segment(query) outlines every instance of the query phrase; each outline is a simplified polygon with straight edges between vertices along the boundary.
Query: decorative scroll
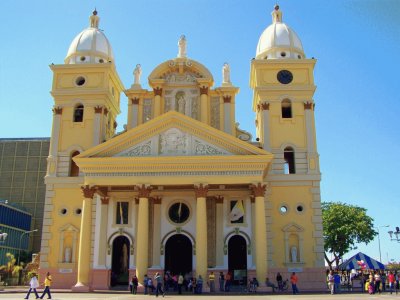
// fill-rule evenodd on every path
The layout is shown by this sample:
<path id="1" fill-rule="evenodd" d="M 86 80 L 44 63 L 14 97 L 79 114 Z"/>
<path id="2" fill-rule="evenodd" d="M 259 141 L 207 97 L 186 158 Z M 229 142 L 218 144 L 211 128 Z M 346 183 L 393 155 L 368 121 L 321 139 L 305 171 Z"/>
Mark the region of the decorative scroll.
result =
<path id="1" fill-rule="evenodd" d="M 194 154 L 197 155 L 222 155 L 226 154 L 226 153 L 222 151 L 207 144 L 205 144 L 198 140 L 195 140 L 194 143 Z"/>

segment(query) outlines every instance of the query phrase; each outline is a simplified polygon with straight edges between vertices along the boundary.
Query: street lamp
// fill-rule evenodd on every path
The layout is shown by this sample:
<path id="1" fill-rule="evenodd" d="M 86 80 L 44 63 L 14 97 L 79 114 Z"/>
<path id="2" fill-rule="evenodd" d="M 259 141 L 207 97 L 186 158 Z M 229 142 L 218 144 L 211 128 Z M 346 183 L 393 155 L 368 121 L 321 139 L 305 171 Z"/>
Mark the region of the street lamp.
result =
<path id="1" fill-rule="evenodd" d="M 380 237 L 380 233 L 379 228 L 389 227 L 389 225 L 382 225 L 384 226 L 379 226 L 375 228 L 378 230 L 378 242 L 379 248 L 380 262 L 382 262 L 381 256 L 381 252 Z"/>
<path id="2" fill-rule="evenodd" d="M 0 229 L 0 243 L 4 243 L 8 235 L 8 234 L 4 232 L 4 234 Z"/>
<path id="3" fill-rule="evenodd" d="M 400 228 L 398 227 L 396 227 L 396 231 L 395 232 L 391 230 L 388 232 L 390 236 L 390 240 L 393 241 L 395 241 L 400 242 Z M 395 238 L 393 238 L 393 233 L 395 236 Z"/>
<path id="4" fill-rule="evenodd" d="M 36 232 L 39 230 L 37 229 L 33 229 L 35 230 L 28 231 L 24 231 L 20 236 L 19 246 L 18 251 L 18 256 L 17 265 L 19 265 L 20 259 L 20 255 L 21 247 L 22 237 L 26 234 L 33 233 L 31 232 Z"/>

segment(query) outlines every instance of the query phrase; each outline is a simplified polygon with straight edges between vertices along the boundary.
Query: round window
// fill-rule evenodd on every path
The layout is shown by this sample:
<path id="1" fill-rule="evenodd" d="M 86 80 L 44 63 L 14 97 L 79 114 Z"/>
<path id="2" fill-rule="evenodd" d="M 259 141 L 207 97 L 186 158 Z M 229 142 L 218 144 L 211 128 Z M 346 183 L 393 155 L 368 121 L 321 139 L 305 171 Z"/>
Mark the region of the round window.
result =
<path id="1" fill-rule="evenodd" d="M 86 80 L 85 79 L 85 78 L 81 76 L 77 78 L 75 82 L 76 84 L 76 85 L 80 86 L 84 85 Z"/>
<path id="2" fill-rule="evenodd" d="M 104 60 L 103 59 L 99 59 L 99 63 L 104 63 Z"/>
<path id="3" fill-rule="evenodd" d="M 85 56 L 81 56 L 80 59 L 82 62 L 86 60 L 86 57 Z"/>
<path id="4" fill-rule="evenodd" d="M 178 202 L 171 205 L 168 211 L 168 215 L 171 221 L 175 223 L 179 224 L 183 223 L 187 221 L 190 215 L 190 210 L 188 206 L 184 203 L 182 202 Z"/>
<path id="5" fill-rule="evenodd" d="M 77 208 L 75 211 L 75 213 L 76 215 L 80 215 L 82 211 L 80 208 Z"/>
<path id="6" fill-rule="evenodd" d="M 61 216 L 62 215 L 66 215 L 67 213 L 67 209 L 66 208 L 62 208 L 60 211 Z"/>
<path id="7" fill-rule="evenodd" d="M 298 205 L 296 209 L 297 209 L 298 212 L 302 212 L 304 209 L 302 205 Z"/>
<path id="8" fill-rule="evenodd" d="M 282 205 L 279 210 L 281 210 L 279 211 L 283 214 L 286 214 L 288 210 L 287 206 L 283 205 Z"/>
<path id="9" fill-rule="evenodd" d="M 286 57 L 286 52 L 281 52 L 281 57 Z"/>

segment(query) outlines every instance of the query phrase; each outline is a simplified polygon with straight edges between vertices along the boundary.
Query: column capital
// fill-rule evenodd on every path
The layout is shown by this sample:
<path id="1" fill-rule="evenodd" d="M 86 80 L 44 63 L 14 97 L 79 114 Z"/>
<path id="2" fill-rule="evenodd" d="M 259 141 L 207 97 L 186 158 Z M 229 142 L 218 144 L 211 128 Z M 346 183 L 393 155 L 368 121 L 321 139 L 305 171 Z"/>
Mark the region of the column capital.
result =
<path id="1" fill-rule="evenodd" d="M 95 114 L 99 114 L 102 113 L 103 107 L 101 106 L 97 106 L 95 107 L 94 108 Z"/>
<path id="2" fill-rule="evenodd" d="M 250 189 L 251 189 L 254 196 L 255 197 L 264 197 L 266 189 L 266 185 L 265 184 L 257 183 L 257 185 L 253 185 L 255 184 L 250 185 Z"/>
<path id="3" fill-rule="evenodd" d="M 229 95 L 224 95 L 223 98 L 224 103 L 231 103 L 231 96 Z"/>
<path id="4" fill-rule="evenodd" d="M 224 197 L 219 195 L 217 196 L 215 196 L 215 201 L 218 205 L 219 204 L 223 203 Z"/>
<path id="5" fill-rule="evenodd" d="M 261 104 L 261 109 L 264 110 L 269 110 L 270 104 L 268 102 L 264 102 L 262 103 Z"/>
<path id="6" fill-rule="evenodd" d="M 162 94 L 162 88 L 161 87 L 157 87 L 153 89 L 155 97 L 156 96 L 161 96 Z"/>
<path id="7" fill-rule="evenodd" d="M 309 101 L 305 102 L 304 103 L 304 108 L 305 110 L 310 109 L 314 110 L 315 106 L 315 104 Z"/>
<path id="8" fill-rule="evenodd" d="M 109 110 L 105 107 L 103 111 L 104 115 L 107 115 L 109 111 L 107 111 Z"/>
<path id="9" fill-rule="evenodd" d="M 194 189 L 196 197 L 197 198 L 204 197 L 204 199 L 207 195 L 208 191 L 208 185 L 205 185 L 201 184 L 197 186 L 195 184 Z"/>
<path id="10" fill-rule="evenodd" d="M 153 203 L 156 204 L 161 204 L 162 197 L 158 196 L 156 196 L 151 199 L 153 199 Z"/>
<path id="11" fill-rule="evenodd" d="M 208 87 L 206 86 L 201 86 L 200 89 L 200 95 L 204 95 L 202 94 L 207 95 L 208 95 Z"/>
<path id="12" fill-rule="evenodd" d="M 150 186 L 145 187 L 147 186 L 143 184 L 140 186 L 141 185 L 137 185 L 138 193 L 138 197 L 141 198 L 149 198 L 151 192 L 153 188 Z"/>
<path id="13" fill-rule="evenodd" d="M 140 104 L 139 103 L 140 98 L 135 97 L 130 99 L 132 104 L 136 105 Z"/>
<path id="14" fill-rule="evenodd" d="M 61 115 L 62 113 L 62 107 L 54 107 L 52 110 L 53 114 L 56 115 Z"/>
<path id="15" fill-rule="evenodd" d="M 107 197 L 100 197 L 101 203 L 104 205 L 108 205 L 109 203 L 109 199 L 111 198 Z"/>
<path id="16" fill-rule="evenodd" d="M 89 185 L 86 185 L 81 187 L 84 198 L 88 198 L 92 199 L 96 191 L 96 188 L 94 187 L 89 187 Z"/>

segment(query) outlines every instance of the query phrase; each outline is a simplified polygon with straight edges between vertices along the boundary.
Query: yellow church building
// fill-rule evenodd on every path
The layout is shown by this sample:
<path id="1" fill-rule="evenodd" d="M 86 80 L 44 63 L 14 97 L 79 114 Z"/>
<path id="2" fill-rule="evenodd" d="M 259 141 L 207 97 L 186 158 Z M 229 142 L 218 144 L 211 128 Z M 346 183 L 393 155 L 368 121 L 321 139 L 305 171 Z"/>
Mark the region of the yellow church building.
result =
<path id="1" fill-rule="evenodd" d="M 134 81 L 128 89 L 123 86 L 115 66 L 112 48 L 105 34 L 99 30 L 99 17 L 94 10 L 89 26 L 76 36 L 69 48 L 63 64 L 51 65 L 53 80 L 51 94 L 54 99 L 52 128 L 47 173 L 40 270 L 41 274 L 52 272 L 55 288 L 70 288 L 74 291 L 107 290 L 114 285 L 125 284 L 134 273 L 141 283 L 145 274 L 152 276 L 157 272 L 208 278 L 208 274 L 230 273 L 235 284 L 256 277 L 260 283 L 260 289 L 264 289 L 265 277 L 274 280 L 278 271 L 287 279 L 292 272 L 297 272 L 302 290 L 319 290 L 324 287 L 324 255 L 320 195 L 320 173 L 315 130 L 313 97 L 315 90 L 313 70 L 316 60 L 306 58 L 300 39 L 294 31 L 282 21 L 282 14 L 277 5 L 272 12 L 272 22 L 260 36 L 255 57 L 251 62 L 250 85 L 254 92 L 252 107 L 255 113 L 256 139 L 238 127 L 235 118 L 235 102 L 239 89 L 231 82 L 229 63 L 222 66 L 222 86 L 214 87 L 214 77 L 204 65 L 187 56 L 186 36 L 179 37 L 177 56 L 160 63 L 148 77 L 149 90 L 141 87 L 141 65 L 134 67 Z M 123 132 L 116 134 L 116 119 L 120 112 L 121 94 L 125 94 L 128 101 L 127 123 Z"/>

